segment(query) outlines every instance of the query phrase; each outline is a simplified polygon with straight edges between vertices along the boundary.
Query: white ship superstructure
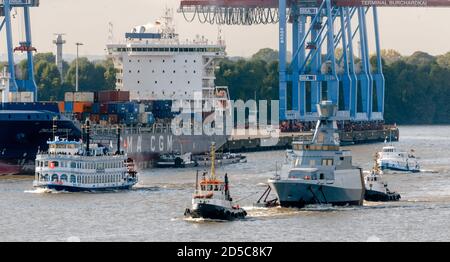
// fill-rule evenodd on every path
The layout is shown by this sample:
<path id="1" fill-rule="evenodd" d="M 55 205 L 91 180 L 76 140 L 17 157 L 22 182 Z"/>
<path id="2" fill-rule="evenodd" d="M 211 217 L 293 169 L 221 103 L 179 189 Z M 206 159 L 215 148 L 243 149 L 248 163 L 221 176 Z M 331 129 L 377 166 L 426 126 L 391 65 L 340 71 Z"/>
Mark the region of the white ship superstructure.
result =
<path id="1" fill-rule="evenodd" d="M 216 63 L 217 59 L 225 57 L 225 43 L 219 36 L 217 43 L 211 43 L 204 37 L 197 36 L 194 40 L 181 40 L 174 27 L 172 10 L 167 10 L 163 18 L 151 24 L 135 27 L 131 33 L 127 33 L 125 43 L 107 45 L 109 55 L 113 60 L 117 73 L 116 88 L 125 91 L 130 91 L 131 100 L 188 100 L 199 99 L 198 94 L 202 94 L 202 100 L 216 95 L 216 88 L 214 83 Z"/>

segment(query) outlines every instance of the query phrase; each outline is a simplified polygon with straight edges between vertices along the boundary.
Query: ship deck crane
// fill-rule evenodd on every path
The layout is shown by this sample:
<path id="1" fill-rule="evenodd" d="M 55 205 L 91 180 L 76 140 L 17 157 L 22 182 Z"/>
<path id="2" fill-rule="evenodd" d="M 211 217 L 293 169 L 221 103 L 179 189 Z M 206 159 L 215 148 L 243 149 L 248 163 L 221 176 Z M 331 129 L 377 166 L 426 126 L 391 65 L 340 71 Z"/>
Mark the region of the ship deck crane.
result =
<path id="1" fill-rule="evenodd" d="M 33 52 L 37 51 L 35 47 L 32 46 L 31 27 L 30 18 L 30 7 L 39 7 L 39 0 L 0 0 L 0 32 L 5 29 L 7 46 L 8 64 L 8 72 L 10 76 L 9 87 L 9 92 L 17 92 L 21 91 L 28 92 L 33 92 L 35 101 L 37 98 L 37 89 L 34 77 Z M 12 8 L 19 8 L 23 9 L 23 15 L 25 30 L 25 40 L 19 43 L 19 46 L 14 48 L 13 45 L 11 12 Z M 14 52 L 27 52 L 27 74 L 26 79 L 20 80 L 16 78 L 15 69 Z"/>
<path id="2" fill-rule="evenodd" d="M 186 20 L 191 22 L 197 19 L 202 23 L 231 25 L 279 24 L 279 79 L 280 119 L 309 121 L 317 117 L 315 105 L 325 98 L 339 105 L 339 117 L 355 121 L 384 120 L 385 81 L 383 73 L 377 7 L 450 7 L 450 0 L 421 0 L 417 1 L 399 0 L 180 0 L 180 10 L 183 14 Z M 372 14 L 377 63 L 375 70 L 371 69 L 367 20 L 371 8 Z M 287 46 L 288 22 L 292 24 L 292 51 L 291 63 L 287 66 Z M 292 110 L 287 109 L 288 89 L 292 85 Z M 343 49 L 342 57 L 336 57 L 336 48 Z M 359 43 L 359 55 L 355 56 L 355 43 Z M 308 91 L 311 98 L 307 103 L 306 99 Z M 358 108 L 358 98 L 363 108 Z M 354 61 L 358 58 L 362 61 L 358 64 Z"/>

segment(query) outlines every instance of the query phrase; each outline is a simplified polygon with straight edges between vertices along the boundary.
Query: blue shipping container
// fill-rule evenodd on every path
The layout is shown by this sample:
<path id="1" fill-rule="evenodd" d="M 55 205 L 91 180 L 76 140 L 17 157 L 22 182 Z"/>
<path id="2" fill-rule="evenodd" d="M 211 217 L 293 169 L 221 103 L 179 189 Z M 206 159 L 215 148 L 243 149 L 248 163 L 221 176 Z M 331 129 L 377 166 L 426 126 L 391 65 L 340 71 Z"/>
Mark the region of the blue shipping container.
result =
<path id="1" fill-rule="evenodd" d="M 100 104 L 98 103 L 94 103 L 92 107 L 92 110 L 94 114 L 100 114 Z"/>
<path id="2" fill-rule="evenodd" d="M 65 112 L 73 112 L 74 105 L 73 102 L 65 102 L 64 106 Z"/>

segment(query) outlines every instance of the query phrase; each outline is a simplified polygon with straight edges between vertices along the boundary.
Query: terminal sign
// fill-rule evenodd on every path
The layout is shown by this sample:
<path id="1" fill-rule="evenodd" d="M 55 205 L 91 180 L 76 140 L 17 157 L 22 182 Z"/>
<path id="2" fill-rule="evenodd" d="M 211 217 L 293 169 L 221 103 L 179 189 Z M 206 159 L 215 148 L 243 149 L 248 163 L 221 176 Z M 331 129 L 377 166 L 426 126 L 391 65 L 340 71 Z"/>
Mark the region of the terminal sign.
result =
<path id="1" fill-rule="evenodd" d="M 300 81 L 307 81 L 305 82 L 312 81 L 317 81 L 317 76 L 315 75 L 301 75 L 300 77 Z"/>
<path id="2" fill-rule="evenodd" d="M 318 8 L 300 8 L 299 11 L 300 14 L 303 15 L 316 15 L 318 12 Z"/>

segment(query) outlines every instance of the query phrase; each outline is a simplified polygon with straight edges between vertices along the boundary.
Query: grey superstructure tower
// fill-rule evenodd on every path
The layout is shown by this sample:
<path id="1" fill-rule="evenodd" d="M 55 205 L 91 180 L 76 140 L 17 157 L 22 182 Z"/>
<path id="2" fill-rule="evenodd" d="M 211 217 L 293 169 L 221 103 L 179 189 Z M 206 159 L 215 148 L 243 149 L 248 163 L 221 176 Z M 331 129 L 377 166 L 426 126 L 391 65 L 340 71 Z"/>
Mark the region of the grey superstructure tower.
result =
<path id="1" fill-rule="evenodd" d="M 56 34 L 56 38 L 53 42 L 56 46 L 57 47 L 56 54 L 56 62 L 55 60 L 58 69 L 60 73 L 61 80 L 62 82 L 64 81 L 63 68 L 63 46 L 66 42 L 67 41 L 63 40 L 63 35 L 66 35 L 64 34 L 58 34 L 60 33 Z"/>

